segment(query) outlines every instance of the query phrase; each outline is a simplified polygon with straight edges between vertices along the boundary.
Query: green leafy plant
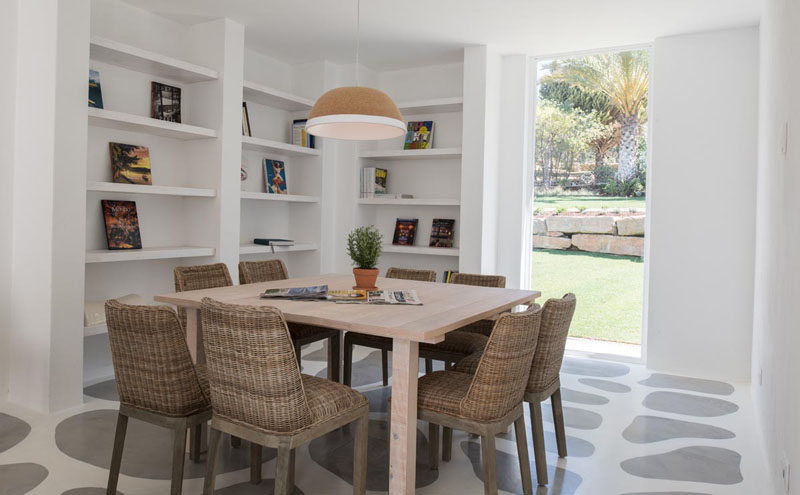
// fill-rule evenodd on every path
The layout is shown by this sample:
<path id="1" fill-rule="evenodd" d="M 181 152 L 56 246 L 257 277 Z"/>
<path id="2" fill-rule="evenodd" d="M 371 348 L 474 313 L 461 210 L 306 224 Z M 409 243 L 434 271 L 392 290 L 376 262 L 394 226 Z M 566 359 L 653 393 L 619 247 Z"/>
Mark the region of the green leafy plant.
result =
<path id="1" fill-rule="evenodd" d="M 566 210 L 566 208 L 562 207 L 558 207 L 557 209 L 556 207 L 555 214 L 558 215 L 559 215 L 565 212 Z"/>
<path id="2" fill-rule="evenodd" d="M 375 268 L 381 253 L 383 237 L 374 225 L 355 228 L 347 235 L 347 253 L 356 267 L 362 269 L 371 269 Z"/>
<path id="3" fill-rule="evenodd" d="M 541 215 L 543 211 L 542 207 L 538 207 L 534 209 L 533 214 L 536 216 Z"/>
<path id="4" fill-rule="evenodd" d="M 581 205 L 577 207 L 578 211 L 582 213 L 583 212 L 588 208 L 584 205 Z"/>

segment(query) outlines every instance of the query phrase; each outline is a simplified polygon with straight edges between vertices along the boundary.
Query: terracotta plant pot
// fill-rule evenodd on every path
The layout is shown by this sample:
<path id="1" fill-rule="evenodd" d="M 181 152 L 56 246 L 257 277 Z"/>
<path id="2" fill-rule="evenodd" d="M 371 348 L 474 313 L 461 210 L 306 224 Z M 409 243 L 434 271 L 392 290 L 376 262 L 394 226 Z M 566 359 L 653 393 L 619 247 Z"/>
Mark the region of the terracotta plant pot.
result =
<path id="1" fill-rule="evenodd" d="M 378 268 L 369 269 L 353 268 L 353 272 L 356 284 L 353 288 L 355 289 L 368 290 L 373 290 L 378 288 L 375 285 L 379 272 Z"/>

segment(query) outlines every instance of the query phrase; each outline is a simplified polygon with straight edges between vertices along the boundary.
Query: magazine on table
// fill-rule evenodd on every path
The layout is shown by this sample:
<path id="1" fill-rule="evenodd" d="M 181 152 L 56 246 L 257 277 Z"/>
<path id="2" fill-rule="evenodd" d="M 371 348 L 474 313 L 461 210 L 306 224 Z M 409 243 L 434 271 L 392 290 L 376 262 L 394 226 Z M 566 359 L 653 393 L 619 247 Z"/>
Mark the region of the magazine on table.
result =
<path id="1" fill-rule="evenodd" d="M 320 286 L 316 286 L 289 288 L 282 288 L 266 289 L 261 295 L 262 298 L 273 299 L 307 300 L 322 300 L 327 299 L 328 293 L 328 285 L 322 285 Z"/>
<path id="2" fill-rule="evenodd" d="M 350 304 L 379 304 L 402 305 L 423 305 L 415 290 L 403 290 L 397 289 L 395 290 L 371 290 L 373 291 L 357 290 L 330 291 L 328 299 L 337 303 Z"/>

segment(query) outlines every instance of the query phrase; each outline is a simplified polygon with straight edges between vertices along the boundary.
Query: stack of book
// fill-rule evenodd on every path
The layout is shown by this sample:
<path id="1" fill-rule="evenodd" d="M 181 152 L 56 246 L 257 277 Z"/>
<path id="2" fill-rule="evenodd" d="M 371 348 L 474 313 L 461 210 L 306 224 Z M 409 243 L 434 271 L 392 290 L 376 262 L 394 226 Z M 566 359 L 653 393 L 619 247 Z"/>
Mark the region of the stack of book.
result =
<path id="1" fill-rule="evenodd" d="M 273 238 L 256 238 L 253 240 L 254 244 L 268 246 L 293 246 L 296 244 L 293 240 Z"/>
<path id="2" fill-rule="evenodd" d="M 306 132 L 306 127 L 307 119 L 295 119 L 292 124 L 292 142 L 291 144 L 304 147 L 315 148 L 315 137 Z"/>
<path id="3" fill-rule="evenodd" d="M 371 198 L 377 195 L 384 196 L 387 192 L 387 181 L 388 173 L 386 169 L 371 167 L 366 167 L 361 169 L 360 194 L 360 198 Z"/>

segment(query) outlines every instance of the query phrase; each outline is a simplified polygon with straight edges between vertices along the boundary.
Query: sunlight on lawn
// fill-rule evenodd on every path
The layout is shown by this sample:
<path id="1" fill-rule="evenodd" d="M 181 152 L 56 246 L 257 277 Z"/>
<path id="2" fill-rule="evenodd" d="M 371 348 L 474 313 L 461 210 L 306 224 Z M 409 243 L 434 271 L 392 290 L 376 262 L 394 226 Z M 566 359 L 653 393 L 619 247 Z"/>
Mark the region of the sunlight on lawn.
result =
<path id="1" fill-rule="evenodd" d="M 562 297 L 567 292 L 574 292 L 578 301 L 570 332 L 571 336 L 640 344 L 643 294 L 643 263 L 641 258 L 618 256 L 574 251 L 534 250 L 532 257 L 532 288 L 542 292 L 541 303 L 550 298 Z"/>
<path id="2" fill-rule="evenodd" d="M 581 207 L 590 208 L 601 208 L 605 207 L 609 210 L 617 209 L 638 208 L 646 208 L 646 202 L 645 198 L 634 198 L 582 195 L 564 195 L 560 196 L 534 196 L 534 208 L 577 208 Z"/>

